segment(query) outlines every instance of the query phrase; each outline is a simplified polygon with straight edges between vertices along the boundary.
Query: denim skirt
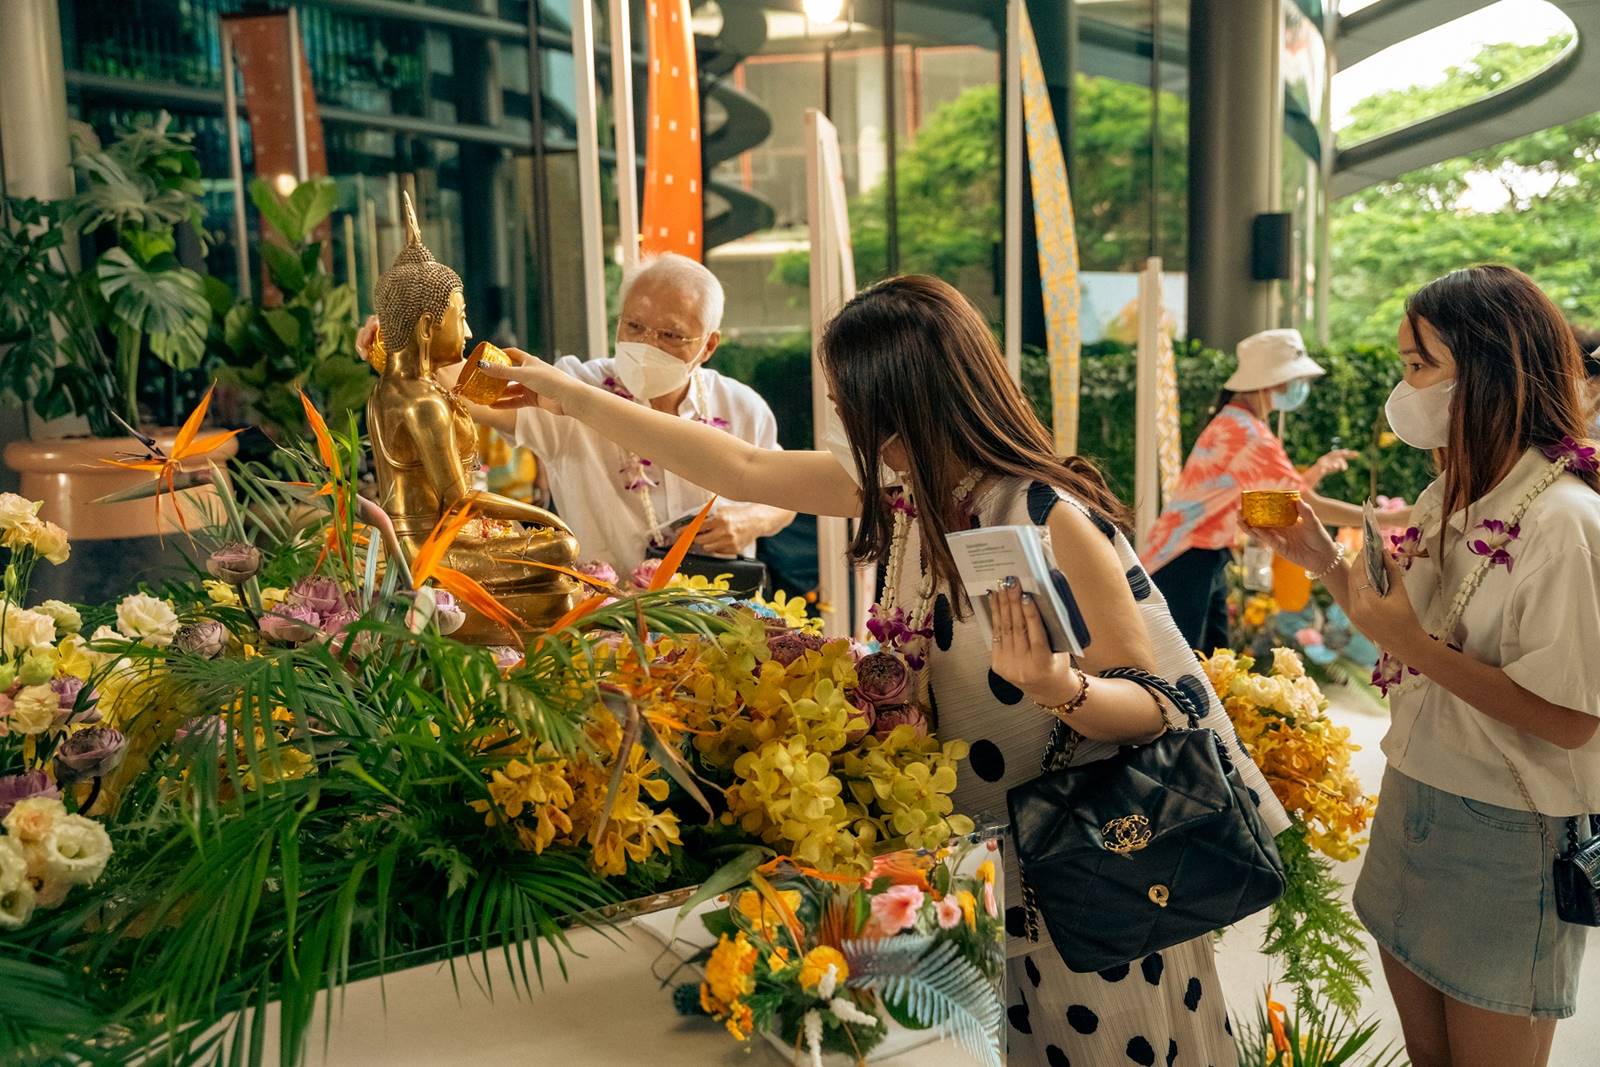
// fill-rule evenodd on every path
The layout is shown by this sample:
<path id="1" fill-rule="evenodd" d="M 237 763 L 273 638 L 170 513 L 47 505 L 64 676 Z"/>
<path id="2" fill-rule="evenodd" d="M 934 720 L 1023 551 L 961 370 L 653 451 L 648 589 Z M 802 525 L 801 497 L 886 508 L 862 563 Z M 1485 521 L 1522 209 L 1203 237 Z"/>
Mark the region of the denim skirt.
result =
<path id="1" fill-rule="evenodd" d="M 1561 921 L 1556 914 L 1551 849 L 1565 841 L 1565 820 L 1479 802 L 1433 788 L 1390 769 L 1384 773 L 1378 810 L 1353 899 L 1358 916 L 1381 947 L 1430 986 L 1463 1003 L 1496 1012 L 1531 1017 L 1566 1018 L 1574 1014 L 1578 979 L 1588 929 Z M 1540 834 L 1539 822 L 1544 822 L 1550 846 Z"/>

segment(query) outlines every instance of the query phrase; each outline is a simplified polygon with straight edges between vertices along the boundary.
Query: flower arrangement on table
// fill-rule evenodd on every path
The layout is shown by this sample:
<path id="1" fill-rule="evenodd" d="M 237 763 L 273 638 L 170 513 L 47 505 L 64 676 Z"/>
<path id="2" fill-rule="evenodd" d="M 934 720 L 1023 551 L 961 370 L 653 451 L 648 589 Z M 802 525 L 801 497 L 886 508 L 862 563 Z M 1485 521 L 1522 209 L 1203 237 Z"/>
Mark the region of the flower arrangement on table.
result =
<path id="1" fill-rule="evenodd" d="M 657 588 L 630 594 L 589 577 L 601 592 L 521 648 L 481 649 L 448 638 L 474 588 L 439 589 L 427 567 L 471 516 L 454 514 L 410 561 L 397 553 L 383 513 L 359 496 L 357 431 L 333 434 L 313 416 L 314 443 L 281 450 L 274 468 L 239 461 L 198 473 L 157 471 L 157 500 L 182 479 L 211 481 L 222 504 L 215 524 L 190 528 L 196 577 L 99 606 L 23 608 L 29 548 L 12 532 L 3 671 L 12 670 L 0 739 L 0 792 L 26 803 L 5 852 L 0 879 L 13 921 L 0 930 L 0 986 L 73 1007 L 70 1012 L 15 1012 L 0 1003 L 0 1034 L 28 1056 L 135 1062 L 153 1055 L 188 1063 L 231 1041 L 247 1063 L 259 1018 L 240 1008 L 276 1002 L 281 1046 L 292 1061 L 304 1053 L 317 994 L 350 980 L 433 959 L 475 962 L 503 945 L 534 976 L 544 955 L 563 951 L 565 924 L 606 922 L 599 910 L 629 899 L 704 882 L 717 869 L 718 847 L 753 844 L 858 878 L 888 840 L 939 840 L 970 825 L 950 811 L 960 744 L 939 742 L 905 706 L 894 672 L 847 642 L 823 642 L 800 601 L 735 603 L 715 581 L 651 582 Z M 35 847 L 51 833 L 75 854 L 50 862 Z"/>
<path id="2" fill-rule="evenodd" d="M 1293 822 L 1276 841 L 1285 866 L 1286 890 L 1271 912 L 1263 951 L 1283 961 L 1282 981 L 1295 989 L 1301 1009 L 1324 1003 L 1347 1017 L 1359 1009 L 1362 992 L 1370 986 L 1359 923 L 1344 900 L 1343 888 L 1330 862 L 1356 859 L 1378 800 L 1366 792 L 1352 773 L 1350 731 L 1327 718 L 1327 701 L 1295 652 L 1276 648 L 1268 672 L 1256 674 L 1254 658 L 1223 649 L 1203 659 L 1205 670 L 1229 715 L 1242 745 L 1260 768 Z"/>
<path id="3" fill-rule="evenodd" d="M 721 898 L 725 905 L 700 917 L 715 942 L 690 961 L 703 968 L 704 980 L 678 986 L 674 997 L 681 1013 L 714 1017 L 740 1042 L 766 1031 L 819 1067 L 824 1053 L 846 1054 L 858 1063 L 887 1037 L 890 1021 L 910 1030 L 934 1030 L 957 1039 L 977 1063 L 1000 1065 L 1004 934 L 996 887 L 995 842 L 968 839 L 949 846 L 879 855 L 866 875 L 856 879 L 821 876 L 789 863 L 772 863 L 784 876 L 752 874 L 749 885 Z"/>

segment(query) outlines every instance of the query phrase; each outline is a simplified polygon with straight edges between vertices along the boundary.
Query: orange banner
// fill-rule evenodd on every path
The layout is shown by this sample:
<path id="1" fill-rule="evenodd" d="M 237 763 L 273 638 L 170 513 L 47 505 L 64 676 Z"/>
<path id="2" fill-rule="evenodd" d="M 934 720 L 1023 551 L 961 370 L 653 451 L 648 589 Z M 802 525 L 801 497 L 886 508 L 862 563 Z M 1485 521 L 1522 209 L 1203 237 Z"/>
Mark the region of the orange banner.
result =
<path id="1" fill-rule="evenodd" d="M 299 41 L 293 38 L 288 13 L 266 15 L 225 17 L 243 83 L 255 171 L 258 176 L 275 183 L 282 174 L 297 179 L 297 154 L 294 124 L 293 49 L 298 49 L 308 178 L 328 175 L 323 130 L 315 99 L 310 70 Z"/>
<path id="2" fill-rule="evenodd" d="M 700 121 L 696 62 L 689 16 L 690 0 L 648 0 L 648 116 L 645 183 L 641 229 L 641 254 L 673 252 L 703 261 L 703 214 Z"/>

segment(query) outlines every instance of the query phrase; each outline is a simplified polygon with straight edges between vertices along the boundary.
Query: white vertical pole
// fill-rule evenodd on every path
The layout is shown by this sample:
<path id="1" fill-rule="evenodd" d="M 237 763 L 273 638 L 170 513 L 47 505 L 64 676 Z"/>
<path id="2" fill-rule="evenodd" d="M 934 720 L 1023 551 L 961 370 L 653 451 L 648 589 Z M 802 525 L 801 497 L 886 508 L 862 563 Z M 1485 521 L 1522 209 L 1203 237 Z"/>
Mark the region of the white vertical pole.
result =
<path id="1" fill-rule="evenodd" d="M 308 151 L 306 132 L 306 119 L 303 80 L 303 60 L 298 12 L 296 7 L 291 6 L 288 11 L 290 43 L 292 121 L 294 126 L 296 162 L 296 178 L 299 183 L 309 180 Z"/>
<path id="2" fill-rule="evenodd" d="M 575 76 L 576 134 L 579 167 L 580 231 L 582 245 L 588 352 L 590 358 L 602 357 L 607 352 L 603 241 L 596 105 L 593 20 L 590 0 L 571 0 L 570 6 Z"/>
<path id="3" fill-rule="evenodd" d="M 1022 212 L 1024 154 L 1022 85 L 1021 80 L 1021 23 L 1024 0 L 1007 0 L 1005 74 L 1007 108 L 1005 133 L 1004 218 L 1004 256 L 1003 327 L 1005 359 L 1013 379 L 1020 382 L 1022 346 Z"/>
<path id="4" fill-rule="evenodd" d="M 632 82 L 632 50 L 629 0 L 609 0 L 613 110 L 615 130 L 615 178 L 618 201 L 618 216 L 623 265 L 629 267 L 636 263 L 639 255 L 639 210 L 637 186 L 635 130 Z"/>
<path id="5" fill-rule="evenodd" d="M 1158 454 L 1158 432 L 1156 424 L 1158 404 L 1158 379 L 1157 370 L 1162 312 L 1160 258 L 1150 257 L 1138 277 L 1138 326 L 1136 384 L 1135 498 L 1137 546 L 1142 553 L 1145 540 L 1159 513 L 1161 505 Z"/>
<path id="6" fill-rule="evenodd" d="M 806 183 L 810 248 L 810 311 L 812 338 L 811 362 L 814 447 L 821 451 L 831 404 L 819 355 L 820 338 L 827 321 L 838 307 L 842 285 L 840 253 L 831 208 L 830 182 L 836 178 L 828 164 L 825 140 L 833 131 L 831 124 L 817 109 L 806 109 Z M 850 637 L 853 628 L 848 571 L 846 564 L 846 525 L 842 518 L 818 517 L 819 601 L 832 609 L 824 615 L 825 631 L 830 638 Z"/>
<path id="7" fill-rule="evenodd" d="M 234 190 L 234 206 L 233 217 L 236 252 L 236 272 L 238 295 L 247 301 L 252 298 L 245 188 L 238 123 L 238 109 L 235 86 L 235 64 L 232 37 L 228 22 L 221 23 L 222 74 L 225 118 L 230 166 L 230 175 Z"/>

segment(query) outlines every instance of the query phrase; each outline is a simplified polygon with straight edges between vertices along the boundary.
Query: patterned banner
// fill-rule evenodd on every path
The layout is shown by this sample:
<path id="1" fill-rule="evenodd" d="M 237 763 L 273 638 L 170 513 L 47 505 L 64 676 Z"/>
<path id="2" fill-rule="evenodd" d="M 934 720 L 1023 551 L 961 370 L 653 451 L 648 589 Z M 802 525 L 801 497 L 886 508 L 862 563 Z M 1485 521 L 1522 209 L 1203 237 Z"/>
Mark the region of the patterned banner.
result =
<path id="1" fill-rule="evenodd" d="M 250 129 L 250 143 L 256 174 L 270 182 L 285 174 L 293 176 L 298 172 L 292 87 L 294 50 L 300 50 L 301 91 L 304 117 L 307 170 L 310 178 L 328 175 L 323 131 L 312 83 L 311 73 L 299 41 L 292 39 L 289 14 L 225 15 L 240 72 Z"/>
<path id="2" fill-rule="evenodd" d="M 1081 337 L 1079 329 L 1080 291 L 1074 216 L 1066 170 L 1036 42 L 1024 4 L 1020 16 L 1022 40 L 1021 73 L 1024 118 L 1046 323 L 1047 347 L 1051 370 L 1054 435 L 1057 448 L 1066 455 L 1076 451 L 1079 411 Z"/>
<path id="3" fill-rule="evenodd" d="M 1158 336 L 1156 375 L 1157 394 L 1156 401 L 1156 422 L 1158 459 L 1162 497 L 1163 501 L 1171 499 L 1176 489 L 1183 463 L 1178 385 L 1172 332 L 1174 325 L 1163 309 Z"/>
<path id="4" fill-rule="evenodd" d="M 703 261 L 703 212 L 699 104 L 695 53 L 690 23 L 689 0 L 648 0 L 649 43 L 648 104 L 649 120 L 646 147 L 646 169 L 641 230 L 641 253 L 674 252 Z"/>

